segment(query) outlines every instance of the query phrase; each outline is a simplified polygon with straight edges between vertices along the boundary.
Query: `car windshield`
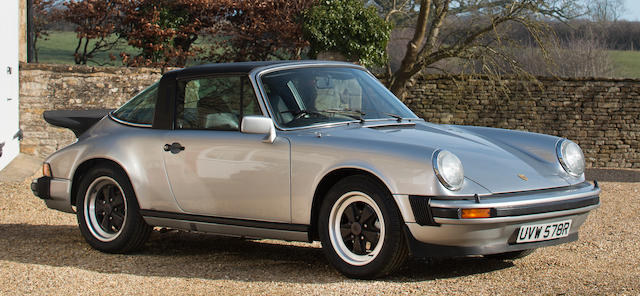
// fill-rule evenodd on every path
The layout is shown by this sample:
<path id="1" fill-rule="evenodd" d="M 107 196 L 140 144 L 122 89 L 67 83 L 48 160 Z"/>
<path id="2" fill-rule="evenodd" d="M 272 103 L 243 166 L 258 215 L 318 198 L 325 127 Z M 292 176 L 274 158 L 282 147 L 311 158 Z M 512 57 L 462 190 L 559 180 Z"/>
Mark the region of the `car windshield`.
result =
<path id="1" fill-rule="evenodd" d="M 416 119 L 416 116 L 377 80 L 365 71 L 359 69 L 346 67 L 306 67 L 302 68 L 276 71 L 262 75 L 261 79 L 274 119 L 280 127 L 292 128 L 329 123 L 381 119 Z"/>

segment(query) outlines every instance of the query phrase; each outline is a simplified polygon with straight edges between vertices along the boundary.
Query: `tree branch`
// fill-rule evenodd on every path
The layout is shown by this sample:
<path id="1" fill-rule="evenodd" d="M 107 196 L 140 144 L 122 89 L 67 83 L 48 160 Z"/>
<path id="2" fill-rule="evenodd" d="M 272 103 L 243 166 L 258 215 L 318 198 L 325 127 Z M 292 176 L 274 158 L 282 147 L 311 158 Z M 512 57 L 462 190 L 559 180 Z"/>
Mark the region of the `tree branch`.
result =
<path id="1" fill-rule="evenodd" d="M 426 43 L 423 48 L 418 55 L 418 56 L 422 57 L 430 53 L 435 46 L 435 42 L 438 36 L 439 36 L 440 30 L 447 15 L 450 3 L 450 0 L 446 0 L 442 2 L 436 2 L 434 6 L 435 10 L 435 15 L 430 27 L 429 32 Z"/>
<path id="2" fill-rule="evenodd" d="M 390 80 L 390 85 L 391 91 L 395 93 L 401 89 L 403 89 L 407 79 L 410 77 L 411 73 L 415 66 L 418 57 L 419 49 L 423 42 L 425 37 L 427 24 L 427 18 L 430 13 L 430 9 L 434 0 L 420 0 L 420 9 L 415 31 L 412 40 L 407 45 L 407 50 L 399 68 Z"/>

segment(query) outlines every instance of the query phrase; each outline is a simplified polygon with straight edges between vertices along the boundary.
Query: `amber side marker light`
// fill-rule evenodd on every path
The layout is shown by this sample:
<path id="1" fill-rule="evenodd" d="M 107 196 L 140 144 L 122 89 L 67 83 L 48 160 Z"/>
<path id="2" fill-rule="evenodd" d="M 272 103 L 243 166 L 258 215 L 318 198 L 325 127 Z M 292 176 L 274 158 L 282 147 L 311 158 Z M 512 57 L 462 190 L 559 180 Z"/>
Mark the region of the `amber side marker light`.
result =
<path id="1" fill-rule="evenodd" d="M 473 209 L 462 209 L 461 212 L 461 218 L 464 219 L 488 218 L 492 217 L 491 216 L 491 209 L 485 208 L 475 208 Z"/>
<path id="2" fill-rule="evenodd" d="M 52 177 L 50 165 L 47 163 L 43 163 L 42 171 L 43 175 L 43 176 Z"/>

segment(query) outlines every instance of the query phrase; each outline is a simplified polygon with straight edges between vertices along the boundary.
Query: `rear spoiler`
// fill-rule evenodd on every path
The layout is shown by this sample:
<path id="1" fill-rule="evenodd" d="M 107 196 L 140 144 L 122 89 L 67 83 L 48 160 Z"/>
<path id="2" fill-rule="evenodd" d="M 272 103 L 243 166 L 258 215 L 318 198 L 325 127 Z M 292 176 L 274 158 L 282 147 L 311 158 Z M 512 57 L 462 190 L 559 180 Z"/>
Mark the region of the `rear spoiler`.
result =
<path id="1" fill-rule="evenodd" d="M 69 129 L 74 132 L 75 136 L 78 137 L 96 123 L 116 109 L 93 109 L 91 110 L 64 110 L 44 111 L 43 116 L 44 120 L 48 123 L 55 126 Z"/>

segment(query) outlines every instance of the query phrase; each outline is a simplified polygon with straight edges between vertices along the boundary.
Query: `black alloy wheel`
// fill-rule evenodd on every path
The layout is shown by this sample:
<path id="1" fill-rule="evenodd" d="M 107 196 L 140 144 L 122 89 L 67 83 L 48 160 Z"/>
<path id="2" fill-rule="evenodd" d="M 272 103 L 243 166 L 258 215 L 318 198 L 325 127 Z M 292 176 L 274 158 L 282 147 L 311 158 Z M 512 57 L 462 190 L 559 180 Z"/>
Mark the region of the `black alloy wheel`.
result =
<path id="1" fill-rule="evenodd" d="M 321 206 L 317 224 L 320 238 L 325 255 L 330 263 L 339 271 L 345 275 L 352 278 L 367 279 L 376 278 L 393 272 L 403 265 L 408 255 L 408 247 L 403 228 L 404 222 L 392 196 L 386 187 L 367 176 L 355 175 L 344 178 L 333 186 L 327 194 Z"/>
<path id="2" fill-rule="evenodd" d="M 135 194 L 128 178 L 120 168 L 109 166 L 100 166 L 92 169 L 82 178 L 76 198 L 77 202 L 77 216 L 80 229 L 86 241 L 94 248 L 104 252 L 113 253 L 123 253 L 137 250 L 143 246 L 151 233 L 152 227 L 147 224 L 139 213 L 139 208 Z"/>

